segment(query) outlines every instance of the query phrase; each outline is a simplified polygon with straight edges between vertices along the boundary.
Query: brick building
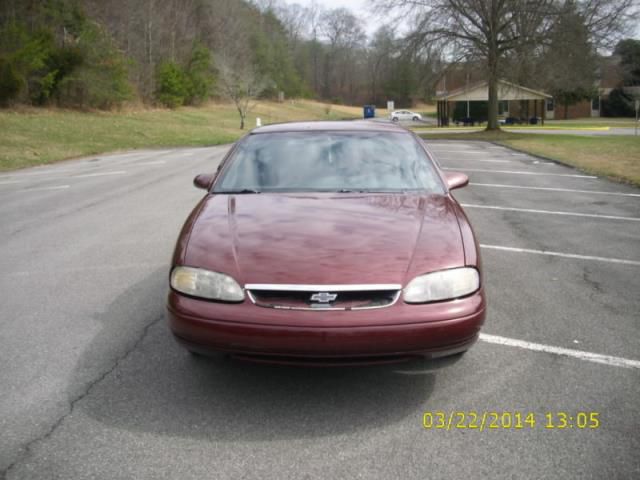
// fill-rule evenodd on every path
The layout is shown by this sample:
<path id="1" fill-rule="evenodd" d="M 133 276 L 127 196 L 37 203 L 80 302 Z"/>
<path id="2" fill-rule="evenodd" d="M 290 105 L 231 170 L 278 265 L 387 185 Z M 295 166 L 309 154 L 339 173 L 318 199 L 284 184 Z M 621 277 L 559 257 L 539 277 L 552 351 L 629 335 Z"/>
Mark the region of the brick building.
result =
<path id="1" fill-rule="evenodd" d="M 601 116 L 603 102 L 605 102 L 613 89 L 622 87 L 623 77 L 619 56 L 600 57 L 597 75 L 598 79 L 597 84 L 593 86 L 596 94 L 592 99 L 583 100 L 573 105 L 568 106 L 565 118 L 565 107 L 553 98 L 547 95 L 544 106 L 544 119 L 569 119 Z M 445 73 L 436 86 L 437 98 L 442 99 L 446 96 L 471 88 L 483 83 L 482 70 L 479 65 L 471 63 L 452 67 Z M 509 116 L 520 118 L 543 117 L 539 104 L 509 100 L 508 103 L 502 103 L 499 107 L 499 114 L 504 117 Z M 455 108 L 450 106 L 449 112 L 453 115 Z M 533 86 L 533 91 L 546 95 Z M 519 88 L 527 89 L 523 85 Z M 536 115 L 536 106 L 538 110 Z"/>

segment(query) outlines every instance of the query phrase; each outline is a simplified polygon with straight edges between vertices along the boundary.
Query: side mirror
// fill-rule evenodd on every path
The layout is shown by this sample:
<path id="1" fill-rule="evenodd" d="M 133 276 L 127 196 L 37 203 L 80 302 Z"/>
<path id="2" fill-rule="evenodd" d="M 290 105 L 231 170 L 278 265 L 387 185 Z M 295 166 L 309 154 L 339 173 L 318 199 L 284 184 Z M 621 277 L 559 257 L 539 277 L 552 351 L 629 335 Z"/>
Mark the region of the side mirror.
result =
<path id="1" fill-rule="evenodd" d="M 215 178 L 215 174 L 199 174 L 194 178 L 193 183 L 196 188 L 208 190 L 213 182 Z"/>
<path id="2" fill-rule="evenodd" d="M 467 175 L 463 173 L 459 172 L 446 172 L 445 177 L 447 184 L 449 190 L 465 187 L 469 184 L 469 179 Z"/>

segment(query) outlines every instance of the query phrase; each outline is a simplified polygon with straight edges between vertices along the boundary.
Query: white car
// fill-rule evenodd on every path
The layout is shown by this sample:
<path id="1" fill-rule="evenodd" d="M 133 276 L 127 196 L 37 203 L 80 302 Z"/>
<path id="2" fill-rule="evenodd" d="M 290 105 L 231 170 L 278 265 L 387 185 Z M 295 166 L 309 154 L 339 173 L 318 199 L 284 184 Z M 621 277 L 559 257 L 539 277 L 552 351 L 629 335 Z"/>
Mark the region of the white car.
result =
<path id="1" fill-rule="evenodd" d="M 405 120 L 418 121 L 422 120 L 422 116 L 418 113 L 413 112 L 406 110 L 399 110 L 397 111 L 393 111 L 390 115 L 390 119 L 394 122 L 401 120 Z"/>

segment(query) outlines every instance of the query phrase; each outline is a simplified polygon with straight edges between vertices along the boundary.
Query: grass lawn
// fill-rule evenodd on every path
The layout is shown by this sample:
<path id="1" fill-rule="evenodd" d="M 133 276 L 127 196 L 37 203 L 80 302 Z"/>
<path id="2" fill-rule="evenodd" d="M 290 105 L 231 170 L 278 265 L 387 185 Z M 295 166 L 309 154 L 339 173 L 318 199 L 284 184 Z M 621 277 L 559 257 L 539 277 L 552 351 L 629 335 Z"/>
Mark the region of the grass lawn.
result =
<path id="1" fill-rule="evenodd" d="M 576 167 L 586 172 L 597 175 L 640 186 L 640 137 L 628 136 L 596 136 L 523 134 L 504 132 L 481 132 L 449 134 L 445 133 L 437 134 L 422 134 L 422 138 L 433 139 L 476 140 L 489 141 L 512 147 L 519 150 L 559 161 Z"/>
<path id="2" fill-rule="evenodd" d="M 635 124 L 635 119 L 631 118 L 617 117 L 592 117 L 590 118 L 582 118 L 566 120 L 546 120 L 545 125 L 557 127 L 584 127 L 582 128 L 597 127 L 624 128 L 634 128 Z"/>
<path id="3" fill-rule="evenodd" d="M 181 108 L 173 111 L 164 109 L 115 112 L 100 112 L 88 113 L 51 109 L 24 109 L 16 111 L 0 111 L 0 170 L 8 170 L 49 163 L 64 159 L 101 153 L 140 148 L 180 146 L 204 146 L 232 142 L 247 132 L 239 129 L 239 117 L 232 104 L 212 104 L 199 108 Z M 247 129 L 254 128 L 257 116 L 261 118 L 263 124 L 299 120 L 317 120 L 355 118 L 362 115 L 362 108 L 325 104 L 309 101 L 289 101 L 284 103 L 260 102 L 254 109 L 247 120 Z"/>
<path id="4" fill-rule="evenodd" d="M 565 120 L 545 120 L 544 127 L 540 124 L 536 125 L 524 125 L 502 126 L 504 130 L 517 129 L 526 129 L 575 130 L 608 130 L 612 128 L 635 128 L 636 123 L 634 118 L 617 118 L 595 117 L 593 118 L 584 118 Z M 484 128 L 484 126 L 464 127 L 453 124 L 448 128 L 476 130 L 479 128 Z M 438 118 L 435 112 L 431 112 L 424 115 L 434 118 Z M 419 131 L 419 129 L 424 127 L 413 127 L 413 129 Z"/>

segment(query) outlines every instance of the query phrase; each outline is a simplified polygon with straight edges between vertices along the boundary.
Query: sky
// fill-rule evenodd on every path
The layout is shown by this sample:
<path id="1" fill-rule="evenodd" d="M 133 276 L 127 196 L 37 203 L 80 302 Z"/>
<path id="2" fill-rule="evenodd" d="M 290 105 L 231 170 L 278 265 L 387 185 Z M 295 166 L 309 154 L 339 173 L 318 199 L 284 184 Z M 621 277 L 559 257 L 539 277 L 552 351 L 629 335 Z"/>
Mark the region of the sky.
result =
<path id="1" fill-rule="evenodd" d="M 301 5 L 308 6 L 314 2 L 323 7 L 329 9 L 344 7 L 349 9 L 356 15 L 364 20 L 367 34 L 371 35 L 376 29 L 384 23 L 383 19 L 372 15 L 370 5 L 370 0 L 284 0 L 288 4 L 297 3 Z M 636 29 L 634 37 L 640 40 L 640 23 Z"/>
<path id="2" fill-rule="evenodd" d="M 315 2 L 318 5 L 326 9 L 342 8 L 341 7 L 349 9 L 353 13 L 364 21 L 365 31 L 370 35 L 380 26 L 384 23 L 382 19 L 372 15 L 371 13 L 370 0 L 315 0 Z M 314 0 L 284 0 L 287 4 L 292 4 L 296 3 L 304 6 L 308 6 L 312 4 Z"/>
<path id="3" fill-rule="evenodd" d="M 343 7 L 348 8 L 358 15 L 360 15 L 365 12 L 365 5 L 371 2 L 364 0 L 316 0 L 315 4 L 316 3 L 328 9 L 337 8 Z M 313 0 L 284 0 L 289 4 L 293 3 L 297 3 L 301 5 L 307 6 L 313 3 Z"/>

